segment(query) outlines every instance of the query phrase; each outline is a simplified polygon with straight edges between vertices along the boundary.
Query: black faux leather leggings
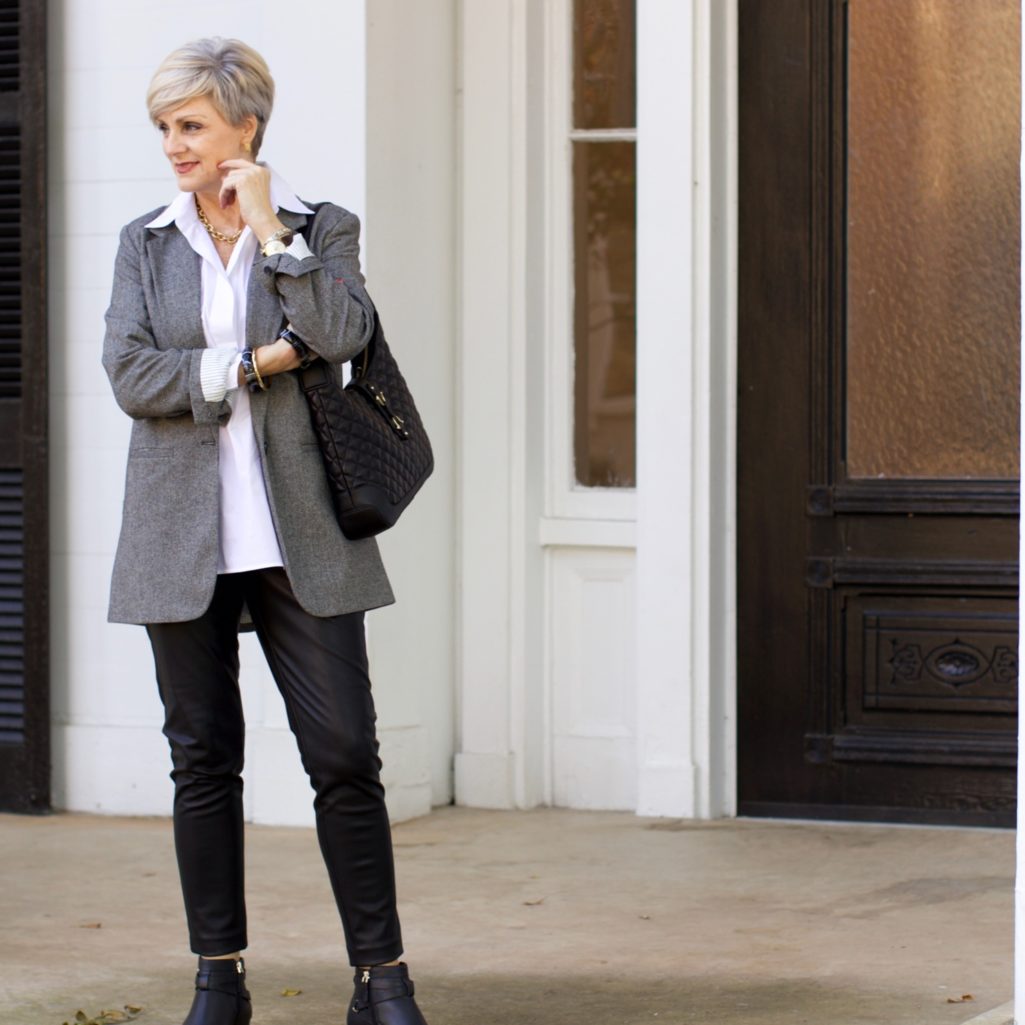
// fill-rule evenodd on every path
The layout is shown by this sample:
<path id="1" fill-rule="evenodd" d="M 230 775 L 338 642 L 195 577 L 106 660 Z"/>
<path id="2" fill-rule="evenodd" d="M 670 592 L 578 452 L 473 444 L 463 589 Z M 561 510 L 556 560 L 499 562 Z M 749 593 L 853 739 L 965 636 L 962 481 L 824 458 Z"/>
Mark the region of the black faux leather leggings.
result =
<path id="1" fill-rule="evenodd" d="M 173 762 L 175 844 L 193 953 L 211 956 L 245 949 L 247 942 L 244 884 L 242 782 L 244 723 L 239 687 L 238 623 L 243 602 L 247 605 L 274 678 L 284 698 L 288 719 L 313 788 L 318 837 L 343 925 L 349 957 L 353 965 L 377 964 L 400 957 L 402 946 L 396 903 L 391 836 L 382 787 L 362 613 L 322 618 L 307 614 L 297 602 L 282 568 L 219 575 L 212 603 L 202 617 L 190 622 L 148 625 Z"/>

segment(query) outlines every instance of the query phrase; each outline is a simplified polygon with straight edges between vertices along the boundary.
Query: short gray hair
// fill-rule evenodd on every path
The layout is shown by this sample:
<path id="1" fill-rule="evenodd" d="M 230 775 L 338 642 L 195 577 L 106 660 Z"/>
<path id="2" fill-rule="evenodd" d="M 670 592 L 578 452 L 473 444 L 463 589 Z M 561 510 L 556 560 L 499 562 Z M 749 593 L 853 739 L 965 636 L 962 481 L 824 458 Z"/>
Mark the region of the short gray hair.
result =
<path id="1" fill-rule="evenodd" d="M 188 43 L 169 54 L 154 74 L 146 98 L 150 118 L 156 122 L 162 114 L 198 97 L 207 97 L 230 124 L 238 126 L 249 116 L 256 117 L 257 127 L 252 143 L 253 157 L 259 151 L 273 105 L 275 87 L 267 63 L 260 54 L 240 40 L 209 37 Z"/>

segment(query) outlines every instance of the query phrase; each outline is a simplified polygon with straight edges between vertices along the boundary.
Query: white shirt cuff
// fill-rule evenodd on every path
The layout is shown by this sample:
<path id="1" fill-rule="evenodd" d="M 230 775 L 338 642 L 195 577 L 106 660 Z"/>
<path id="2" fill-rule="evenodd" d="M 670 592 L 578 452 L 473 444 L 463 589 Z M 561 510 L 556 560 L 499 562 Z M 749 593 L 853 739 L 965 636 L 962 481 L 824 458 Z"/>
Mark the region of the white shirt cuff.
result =
<path id="1" fill-rule="evenodd" d="M 293 236 L 293 240 L 286 249 L 285 252 L 298 260 L 302 260 L 313 255 L 302 235 L 297 233 Z"/>
<path id="2" fill-rule="evenodd" d="M 203 397 L 208 402 L 220 403 L 230 389 L 237 388 L 237 375 L 242 355 L 237 350 L 225 348 L 209 348 L 204 350 L 201 357 L 200 380 Z"/>

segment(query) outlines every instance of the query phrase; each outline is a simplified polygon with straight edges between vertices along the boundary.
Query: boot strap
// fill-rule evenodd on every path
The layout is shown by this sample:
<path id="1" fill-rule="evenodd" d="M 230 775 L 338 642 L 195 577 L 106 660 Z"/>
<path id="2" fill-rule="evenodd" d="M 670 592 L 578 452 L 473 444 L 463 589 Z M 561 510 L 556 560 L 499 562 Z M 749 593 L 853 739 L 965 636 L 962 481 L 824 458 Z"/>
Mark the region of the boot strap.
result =
<path id="1" fill-rule="evenodd" d="M 386 980 L 373 980 L 369 983 L 357 982 L 357 992 L 353 999 L 358 1012 L 389 1001 L 406 997 L 413 997 L 415 988 L 412 979 L 397 978 Z"/>
<path id="2" fill-rule="evenodd" d="M 204 991 L 217 992 L 231 996 L 241 996 L 239 985 L 235 978 L 224 979 L 204 973 L 197 974 L 195 989 Z"/>

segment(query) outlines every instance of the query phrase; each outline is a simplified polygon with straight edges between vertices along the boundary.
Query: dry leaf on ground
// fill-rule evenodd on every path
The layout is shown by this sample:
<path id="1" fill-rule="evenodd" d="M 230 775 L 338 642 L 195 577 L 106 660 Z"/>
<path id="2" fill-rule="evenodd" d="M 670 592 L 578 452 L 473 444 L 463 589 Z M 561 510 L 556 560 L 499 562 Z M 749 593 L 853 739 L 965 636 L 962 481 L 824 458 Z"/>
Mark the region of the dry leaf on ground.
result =
<path id="1" fill-rule="evenodd" d="M 123 1010 L 101 1010 L 95 1017 L 91 1017 L 79 1008 L 74 1017 L 74 1025 L 118 1025 L 125 1022 L 133 1021 L 145 1009 L 140 1005 L 126 1004 Z M 68 1021 L 62 1025 L 71 1025 Z"/>

